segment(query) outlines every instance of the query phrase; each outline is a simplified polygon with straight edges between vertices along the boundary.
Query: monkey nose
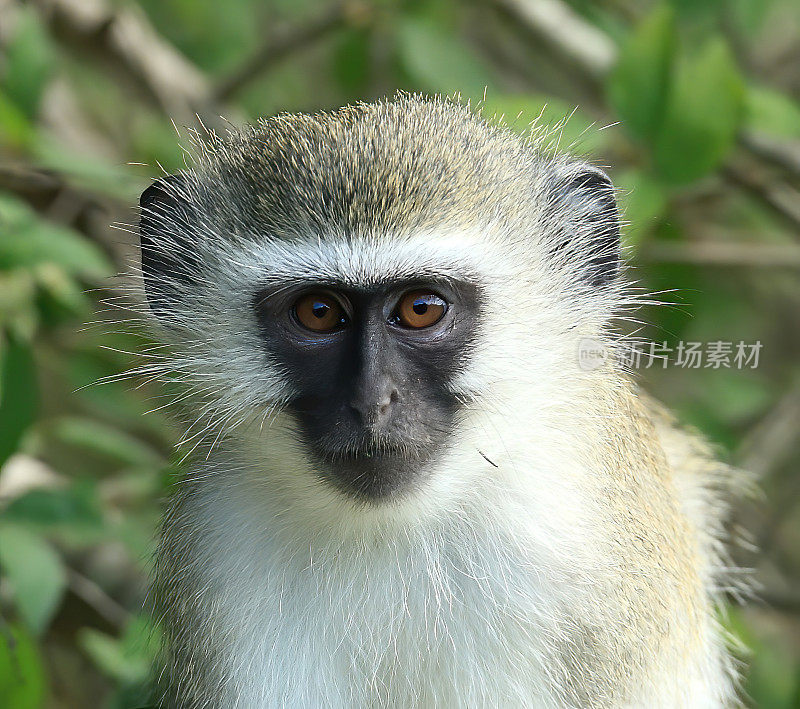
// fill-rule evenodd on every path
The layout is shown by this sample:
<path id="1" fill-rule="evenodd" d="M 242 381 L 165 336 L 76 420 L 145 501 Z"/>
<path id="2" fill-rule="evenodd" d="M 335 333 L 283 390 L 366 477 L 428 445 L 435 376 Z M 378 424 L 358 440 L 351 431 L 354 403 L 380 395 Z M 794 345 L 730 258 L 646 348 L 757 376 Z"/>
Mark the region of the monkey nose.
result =
<path id="1" fill-rule="evenodd" d="M 399 393 L 397 389 L 393 387 L 377 396 L 362 396 L 355 399 L 350 403 L 350 408 L 363 425 L 372 428 L 383 426 L 390 419 L 393 409 L 399 398 Z"/>

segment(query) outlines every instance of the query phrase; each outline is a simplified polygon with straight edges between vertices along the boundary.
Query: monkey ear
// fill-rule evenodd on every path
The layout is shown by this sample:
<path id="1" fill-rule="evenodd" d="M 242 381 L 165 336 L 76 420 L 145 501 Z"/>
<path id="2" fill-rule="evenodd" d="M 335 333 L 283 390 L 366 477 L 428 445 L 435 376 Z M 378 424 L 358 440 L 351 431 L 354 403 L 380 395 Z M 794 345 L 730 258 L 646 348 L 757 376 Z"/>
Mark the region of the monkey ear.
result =
<path id="1" fill-rule="evenodd" d="M 567 232 L 557 250 L 565 249 L 574 260 L 584 280 L 596 287 L 606 286 L 616 279 L 620 265 L 620 220 L 612 182 L 602 170 L 589 165 L 581 165 L 571 171 L 560 181 L 559 194 L 561 207 L 566 206 L 567 222 Z"/>
<path id="2" fill-rule="evenodd" d="M 189 178 L 184 174 L 175 174 L 160 178 L 144 191 L 139 199 L 140 211 L 139 228 L 142 270 L 146 295 L 151 309 L 157 316 L 168 316 L 179 296 L 183 286 L 189 285 L 196 272 L 197 262 L 196 244 L 192 245 L 192 236 L 195 232 L 194 208 L 190 202 L 188 194 Z"/>

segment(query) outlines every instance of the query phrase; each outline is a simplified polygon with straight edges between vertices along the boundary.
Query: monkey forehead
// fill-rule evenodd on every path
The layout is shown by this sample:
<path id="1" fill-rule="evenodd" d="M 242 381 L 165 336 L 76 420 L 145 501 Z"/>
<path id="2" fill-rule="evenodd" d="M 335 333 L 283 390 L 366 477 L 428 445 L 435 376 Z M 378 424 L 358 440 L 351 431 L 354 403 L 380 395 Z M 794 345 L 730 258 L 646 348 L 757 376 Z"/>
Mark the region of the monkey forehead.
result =
<path id="1" fill-rule="evenodd" d="M 464 106 L 441 100 L 426 100 L 402 96 L 392 101 L 346 107 L 330 113 L 282 115 L 265 120 L 224 137 L 213 137 L 199 147 L 196 173 L 201 184 L 202 202 L 214 209 L 215 217 L 264 227 L 275 234 L 322 233 L 335 228 L 353 232 L 360 229 L 392 231 L 407 229 L 414 231 L 439 225 L 469 226 L 476 217 L 499 211 L 510 215 L 533 203 L 549 164 L 527 140 L 488 122 Z"/>
<path id="2" fill-rule="evenodd" d="M 508 258 L 507 248 L 487 237 L 485 233 L 462 232 L 442 235 L 423 232 L 397 238 L 375 235 L 340 238 L 300 238 L 289 240 L 263 240 L 250 243 L 245 259 L 240 252 L 223 261 L 235 266 L 238 280 L 245 268 L 249 280 L 264 286 L 303 282 L 336 284 L 352 288 L 371 287 L 394 282 L 420 280 L 467 281 L 480 284 L 506 271 L 504 266 Z"/>

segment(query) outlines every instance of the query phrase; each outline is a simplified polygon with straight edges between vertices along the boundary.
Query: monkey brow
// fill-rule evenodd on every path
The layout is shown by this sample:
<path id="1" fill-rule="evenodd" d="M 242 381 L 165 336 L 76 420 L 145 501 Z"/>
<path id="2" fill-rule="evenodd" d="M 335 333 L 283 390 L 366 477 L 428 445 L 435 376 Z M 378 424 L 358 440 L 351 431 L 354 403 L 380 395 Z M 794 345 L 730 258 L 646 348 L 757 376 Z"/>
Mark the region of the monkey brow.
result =
<path id="1" fill-rule="evenodd" d="M 459 243 L 455 249 L 452 244 L 433 245 L 414 240 L 398 243 L 387 242 L 382 244 L 322 243 L 274 246 L 270 244 L 259 247 L 247 269 L 256 271 L 260 282 L 275 287 L 296 285 L 298 281 L 354 288 L 372 288 L 389 284 L 418 281 L 480 281 L 480 269 L 465 243 Z"/>

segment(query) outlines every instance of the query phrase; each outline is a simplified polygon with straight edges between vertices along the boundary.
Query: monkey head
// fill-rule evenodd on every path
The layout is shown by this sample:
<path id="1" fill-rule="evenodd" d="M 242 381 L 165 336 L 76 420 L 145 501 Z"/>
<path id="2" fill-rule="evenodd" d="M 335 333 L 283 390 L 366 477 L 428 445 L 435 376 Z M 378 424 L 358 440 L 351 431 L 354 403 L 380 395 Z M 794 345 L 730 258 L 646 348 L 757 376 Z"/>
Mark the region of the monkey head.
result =
<path id="1" fill-rule="evenodd" d="M 619 226 L 612 186 L 601 170 L 567 158 L 544 154 L 535 143 L 489 123 L 456 102 L 400 97 L 392 101 L 310 116 L 279 116 L 223 138 L 209 135 L 200 145 L 194 168 L 157 180 L 141 197 L 142 270 L 149 307 L 171 347 L 165 366 L 195 393 L 196 440 L 247 441 L 248 461 L 263 458 L 266 475 L 295 476 L 343 495 L 377 504 L 403 497 L 432 483 L 445 452 L 481 457 L 481 465 L 495 464 L 481 445 L 482 433 L 474 412 L 491 408 L 516 425 L 513 435 L 545 435 L 535 420 L 547 416 L 548 401 L 576 375 L 575 344 L 578 333 L 600 337 L 619 298 Z"/>

